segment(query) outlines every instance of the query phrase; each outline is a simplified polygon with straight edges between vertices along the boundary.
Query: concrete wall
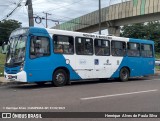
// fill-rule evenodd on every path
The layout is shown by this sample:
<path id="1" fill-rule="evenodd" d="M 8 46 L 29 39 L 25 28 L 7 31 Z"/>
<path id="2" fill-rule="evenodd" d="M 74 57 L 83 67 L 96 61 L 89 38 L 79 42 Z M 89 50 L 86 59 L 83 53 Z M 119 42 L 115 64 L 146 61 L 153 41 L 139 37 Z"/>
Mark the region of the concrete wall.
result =
<path id="1" fill-rule="evenodd" d="M 102 18 L 101 16 L 102 24 L 102 28 L 107 28 L 111 27 L 113 28 L 122 25 L 132 23 L 145 22 L 155 20 L 159 20 L 160 6 L 160 0 L 130 0 L 132 1 L 123 2 L 118 4 L 112 5 L 108 7 L 102 8 L 101 12 Z M 74 19 L 62 24 L 58 25 L 55 27 L 52 28 L 59 29 L 75 31 L 92 32 L 93 32 L 98 30 L 99 18 L 99 14 L 98 10 L 93 12 L 82 16 Z M 150 18 L 151 17 L 153 18 Z"/>

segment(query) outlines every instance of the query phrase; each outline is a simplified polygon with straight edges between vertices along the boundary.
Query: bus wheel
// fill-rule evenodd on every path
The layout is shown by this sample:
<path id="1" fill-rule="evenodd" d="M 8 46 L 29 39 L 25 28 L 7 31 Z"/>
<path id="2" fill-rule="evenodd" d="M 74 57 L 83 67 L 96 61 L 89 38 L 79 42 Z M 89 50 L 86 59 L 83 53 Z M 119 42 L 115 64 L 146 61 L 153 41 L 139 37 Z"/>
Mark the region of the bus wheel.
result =
<path id="1" fill-rule="evenodd" d="M 126 68 L 122 68 L 120 71 L 120 77 L 119 77 L 122 82 L 128 81 L 129 77 L 129 70 Z"/>
<path id="2" fill-rule="evenodd" d="M 54 86 L 58 87 L 66 85 L 68 78 L 67 73 L 62 69 L 60 69 L 56 71 L 53 76 L 53 82 Z"/>

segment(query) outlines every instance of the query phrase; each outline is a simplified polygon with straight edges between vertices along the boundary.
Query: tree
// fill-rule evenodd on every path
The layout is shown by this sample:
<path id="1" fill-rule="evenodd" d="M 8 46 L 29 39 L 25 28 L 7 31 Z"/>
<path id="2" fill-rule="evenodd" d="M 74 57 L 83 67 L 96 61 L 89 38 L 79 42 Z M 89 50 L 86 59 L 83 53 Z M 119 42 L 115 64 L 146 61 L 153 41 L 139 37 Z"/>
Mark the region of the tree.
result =
<path id="1" fill-rule="evenodd" d="M 126 25 L 122 27 L 121 32 L 122 30 L 121 35 L 121 36 L 126 37 L 132 38 L 136 38 L 143 39 L 144 37 L 145 30 L 143 29 L 145 29 L 144 24 L 140 23 L 136 24 L 126 26 Z"/>
<path id="2" fill-rule="evenodd" d="M 159 52 L 160 50 L 159 46 L 158 48 L 158 44 L 160 41 L 160 22 L 158 21 L 153 21 L 155 22 L 141 23 L 136 24 L 125 26 L 124 25 L 121 29 L 121 33 L 120 36 L 132 38 L 144 39 L 153 40 L 155 43 L 155 48 L 156 52 Z"/>
<path id="3" fill-rule="evenodd" d="M 13 30 L 17 29 L 17 28 L 21 27 L 21 24 L 23 24 L 15 20 L 3 20 L 1 21 L 0 22 L 0 47 L 1 45 L 4 41 L 8 41 L 9 37 L 9 36 Z"/>

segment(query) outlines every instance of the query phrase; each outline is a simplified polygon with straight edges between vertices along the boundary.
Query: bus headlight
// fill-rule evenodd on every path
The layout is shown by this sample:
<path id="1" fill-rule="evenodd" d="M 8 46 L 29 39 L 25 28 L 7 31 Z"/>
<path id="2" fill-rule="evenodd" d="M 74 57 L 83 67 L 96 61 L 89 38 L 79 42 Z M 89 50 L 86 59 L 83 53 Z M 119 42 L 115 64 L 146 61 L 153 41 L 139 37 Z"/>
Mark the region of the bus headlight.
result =
<path id="1" fill-rule="evenodd" d="M 23 71 L 23 67 L 20 67 L 20 71 Z"/>

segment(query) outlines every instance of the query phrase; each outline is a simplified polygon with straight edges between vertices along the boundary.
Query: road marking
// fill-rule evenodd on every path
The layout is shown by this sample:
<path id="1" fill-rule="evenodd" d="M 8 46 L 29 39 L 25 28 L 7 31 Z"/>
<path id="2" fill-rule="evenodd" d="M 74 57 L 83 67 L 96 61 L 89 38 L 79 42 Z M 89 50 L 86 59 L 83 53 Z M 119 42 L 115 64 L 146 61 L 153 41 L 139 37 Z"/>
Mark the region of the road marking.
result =
<path id="1" fill-rule="evenodd" d="M 99 96 L 91 97 L 83 98 L 79 98 L 82 100 L 88 100 L 102 98 L 112 97 L 121 96 L 127 95 L 138 94 L 142 93 L 153 92 L 158 91 L 158 89 L 153 89 L 155 90 L 149 90 L 143 91 L 133 92 L 125 93 L 117 94 L 109 95 Z"/>

